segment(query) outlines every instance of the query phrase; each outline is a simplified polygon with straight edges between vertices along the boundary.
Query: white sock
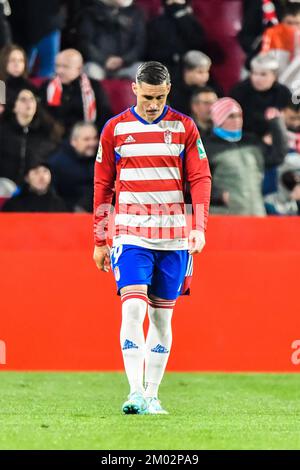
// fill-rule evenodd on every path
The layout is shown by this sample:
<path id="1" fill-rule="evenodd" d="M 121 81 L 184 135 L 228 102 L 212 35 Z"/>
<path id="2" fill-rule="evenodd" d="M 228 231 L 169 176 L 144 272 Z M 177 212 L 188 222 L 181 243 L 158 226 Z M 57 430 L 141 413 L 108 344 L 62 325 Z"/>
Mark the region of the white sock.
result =
<path id="1" fill-rule="evenodd" d="M 121 347 L 125 369 L 130 387 L 130 393 L 139 392 L 144 393 L 144 388 L 143 384 L 144 372 L 145 346 L 145 340 L 143 326 L 148 304 L 148 298 L 146 294 L 136 291 L 129 291 L 122 295 L 121 294 L 122 308 L 122 322 L 120 336 Z"/>
<path id="2" fill-rule="evenodd" d="M 146 389 L 145 397 L 157 397 L 159 386 L 162 380 L 169 357 L 172 341 L 172 333 L 171 322 L 173 309 L 175 305 L 175 300 L 171 301 L 163 300 L 149 300 L 148 312 L 150 322 L 146 342 L 145 375 Z"/>

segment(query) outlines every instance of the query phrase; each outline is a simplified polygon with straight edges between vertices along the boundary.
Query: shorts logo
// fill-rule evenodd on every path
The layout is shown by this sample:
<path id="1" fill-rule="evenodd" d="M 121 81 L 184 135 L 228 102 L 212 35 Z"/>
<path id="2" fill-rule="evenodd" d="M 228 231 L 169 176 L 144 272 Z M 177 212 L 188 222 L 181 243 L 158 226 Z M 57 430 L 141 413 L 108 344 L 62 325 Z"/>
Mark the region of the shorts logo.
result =
<path id="1" fill-rule="evenodd" d="M 207 158 L 205 150 L 203 144 L 201 140 L 201 138 L 197 139 L 197 143 L 196 141 L 199 157 L 200 159 L 204 159 Z"/>
<path id="2" fill-rule="evenodd" d="M 171 144 L 172 142 L 172 132 L 170 130 L 166 130 L 164 133 L 164 140 L 166 144 Z"/>
<path id="3" fill-rule="evenodd" d="M 96 159 L 97 162 L 100 163 L 102 162 L 102 147 L 101 142 L 99 145 L 97 154 Z"/>
<path id="4" fill-rule="evenodd" d="M 119 281 L 120 279 L 120 271 L 118 266 L 117 265 L 114 269 L 114 273 L 116 281 Z"/>

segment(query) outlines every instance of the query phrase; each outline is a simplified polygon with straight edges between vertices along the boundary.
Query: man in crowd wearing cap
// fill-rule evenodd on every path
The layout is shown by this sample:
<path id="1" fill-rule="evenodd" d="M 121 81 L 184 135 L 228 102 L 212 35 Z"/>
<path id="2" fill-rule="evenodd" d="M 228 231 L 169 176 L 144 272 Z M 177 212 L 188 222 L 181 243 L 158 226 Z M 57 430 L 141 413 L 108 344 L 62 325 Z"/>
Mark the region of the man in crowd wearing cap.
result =
<path id="1" fill-rule="evenodd" d="M 251 70 L 250 77 L 235 86 L 231 92 L 231 96 L 240 103 L 244 114 L 244 122 L 243 129 L 248 132 L 252 132 L 261 137 L 268 131 L 268 123 L 265 117 L 265 113 L 268 108 L 276 108 L 280 111 L 287 106 L 291 99 L 291 94 L 288 88 L 277 81 L 277 77 L 279 64 L 277 60 L 272 53 L 260 54 L 251 60 Z"/>
<path id="2" fill-rule="evenodd" d="M 51 173 L 47 164 L 42 161 L 31 161 L 26 168 L 24 181 L 18 192 L 10 199 L 5 203 L 2 209 L 5 212 L 66 212 L 66 207 L 63 201 L 54 191 L 51 186 Z"/>
<path id="3" fill-rule="evenodd" d="M 214 84 L 210 78 L 211 59 L 205 54 L 197 50 L 191 50 L 184 55 L 182 63 L 183 63 L 183 67 L 182 76 L 175 82 L 170 94 L 169 100 L 172 107 L 184 113 L 189 115 L 191 111 L 190 108 L 191 96 L 202 88 L 208 85 L 215 91 L 217 95 L 222 96 L 222 92 L 220 88 Z"/>
<path id="4" fill-rule="evenodd" d="M 213 130 L 210 136 L 203 140 L 207 150 L 213 177 L 212 206 L 212 212 L 228 214 L 253 215 L 261 216 L 265 215 L 265 211 L 262 193 L 262 184 L 265 168 L 279 164 L 283 161 L 286 151 L 283 139 L 281 146 L 260 144 L 258 139 L 252 135 L 243 134 L 242 128 L 243 124 L 243 114 L 242 109 L 238 102 L 231 98 L 221 98 L 212 105 L 211 114 L 213 125 Z M 270 116 L 271 120 L 279 117 Z"/>

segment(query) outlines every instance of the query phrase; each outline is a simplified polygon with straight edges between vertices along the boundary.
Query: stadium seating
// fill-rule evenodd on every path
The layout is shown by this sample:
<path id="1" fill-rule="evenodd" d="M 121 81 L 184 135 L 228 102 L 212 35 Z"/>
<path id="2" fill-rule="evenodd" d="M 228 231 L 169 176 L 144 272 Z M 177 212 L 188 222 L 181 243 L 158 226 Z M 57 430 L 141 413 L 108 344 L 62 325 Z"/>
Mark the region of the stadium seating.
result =
<path id="1" fill-rule="evenodd" d="M 131 80 L 123 79 L 106 79 L 101 82 L 104 89 L 108 96 L 109 101 L 111 105 L 112 110 L 115 115 L 119 113 L 130 106 L 134 104 L 134 97 L 131 86 Z"/>
<path id="2" fill-rule="evenodd" d="M 221 84 L 226 94 L 235 83 L 240 80 L 240 70 L 244 61 L 244 56 L 236 38 L 238 32 L 241 26 L 242 0 L 209 0 L 193 0 L 193 7 L 194 11 L 205 31 L 208 42 L 213 50 L 215 44 L 217 48 L 222 51 L 222 60 L 218 61 L 216 57 L 212 57 L 213 61 L 212 74 L 216 81 Z"/>

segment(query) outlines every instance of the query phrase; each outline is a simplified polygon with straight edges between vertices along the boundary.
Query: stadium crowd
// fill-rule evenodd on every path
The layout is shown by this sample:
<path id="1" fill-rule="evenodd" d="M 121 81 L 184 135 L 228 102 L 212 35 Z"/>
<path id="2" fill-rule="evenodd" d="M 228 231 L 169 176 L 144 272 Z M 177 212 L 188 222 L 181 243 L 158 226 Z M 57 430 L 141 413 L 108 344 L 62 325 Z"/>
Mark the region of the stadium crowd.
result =
<path id="1" fill-rule="evenodd" d="M 167 66 L 171 74 L 172 86 L 167 104 L 193 118 L 200 132 L 210 164 L 213 178 L 211 213 L 250 215 L 299 215 L 300 209 L 300 1 L 235 0 L 241 4 L 240 24 L 235 39 L 244 52 L 244 66 L 239 70 L 240 80 L 229 89 L 211 73 L 215 64 L 222 64 L 223 54 L 221 46 L 208 40 L 197 6 L 203 0 L 79 0 L 42 2 L 38 0 L 0 0 L 0 79 L 6 84 L 6 99 L 0 102 L 0 210 L 7 212 L 93 212 L 93 174 L 99 136 L 105 122 L 116 113 L 133 104 L 130 86 L 139 65 L 146 60 L 159 60 Z"/>

